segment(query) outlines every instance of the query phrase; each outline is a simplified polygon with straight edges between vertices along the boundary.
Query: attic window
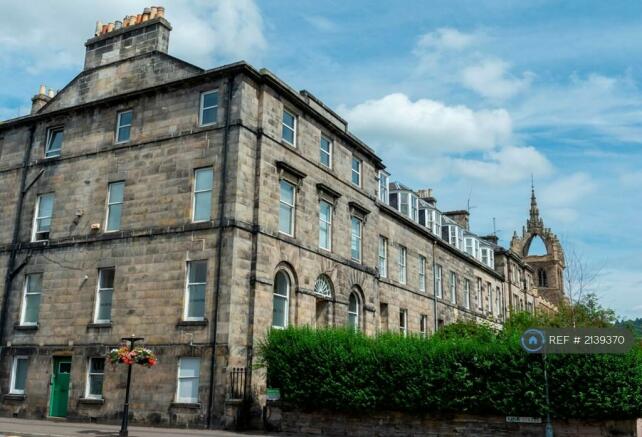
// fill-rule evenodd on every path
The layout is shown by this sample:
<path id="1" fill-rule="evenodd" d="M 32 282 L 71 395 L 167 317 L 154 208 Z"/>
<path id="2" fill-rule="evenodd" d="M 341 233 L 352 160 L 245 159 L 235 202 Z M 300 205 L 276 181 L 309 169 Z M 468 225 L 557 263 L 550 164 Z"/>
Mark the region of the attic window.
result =
<path id="1" fill-rule="evenodd" d="M 60 156 L 63 141 L 64 133 L 64 129 L 61 127 L 54 128 L 50 128 L 48 131 L 45 152 L 45 158 L 48 158 Z"/>

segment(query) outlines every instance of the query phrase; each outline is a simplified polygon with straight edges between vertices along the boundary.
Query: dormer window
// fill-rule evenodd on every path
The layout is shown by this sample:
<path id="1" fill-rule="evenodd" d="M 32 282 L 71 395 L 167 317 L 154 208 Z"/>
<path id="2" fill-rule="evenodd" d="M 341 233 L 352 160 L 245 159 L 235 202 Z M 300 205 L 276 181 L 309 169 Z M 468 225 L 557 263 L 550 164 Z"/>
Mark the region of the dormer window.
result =
<path id="1" fill-rule="evenodd" d="M 379 188 L 378 197 L 380 201 L 386 204 L 389 204 L 389 195 L 388 197 L 389 189 L 389 174 L 381 169 L 379 172 Z"/>
<path id="2" fill-rule="evenodd" d="M 63 141 L 64 133 L 64 129 L 61 127 L 54 128 L 49 128 L 47 135 L 47 139 L 45 151 L 45 158 L 48 158 L 60 156 Z"/>
<path id="3" fill-rule="evenodd" d="M 391 205 L 397 208 L 401 213 L 403 215 L 415 221 L 418 221 L 418 198 L 414 193 L 406 191 L 402 191 L 397 193 L 393 193 L 399 198 L 397 202 L 391 202 Z M 398 206 L 396 203 L 398 202 Z"/>
<path id="4" fill-rule="evenodd" d="M 489 267 L 494 269 L 494 252 L 493 248 L 487 246 L 483 246 L 480 248 L 481 256 L 481 262 Z M 513 273 L 514 275 L 514 271 L 513 269 Z"/>

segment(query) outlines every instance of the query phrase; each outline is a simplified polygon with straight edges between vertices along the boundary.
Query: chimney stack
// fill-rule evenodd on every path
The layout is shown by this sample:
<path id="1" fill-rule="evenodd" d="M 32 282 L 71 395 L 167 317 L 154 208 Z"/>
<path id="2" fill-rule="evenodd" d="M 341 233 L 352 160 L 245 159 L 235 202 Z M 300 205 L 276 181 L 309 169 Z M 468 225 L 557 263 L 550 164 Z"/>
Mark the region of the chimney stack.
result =
<path id="1" fill-rule="evenodd" d="M 446 212 L 442 214 L 448 217 L 455 221 L 456 223 L 467 231 L 469 230 L 469 212 L 465 210 L 459 210 Z"/>
<path id="2" fill-rule="evenodd" d="M 94 36 L 85 43 L 86 51 L 84 69 L 87 70 L 142 54 L 157 51 L 167 53 L 171 26 L 165 18 L 165 8 L 160 6 L 154 6 L 143 9 L 143 13 L 125 16 L 122 21 L 118 20 L 104 24 L 97 20 Z"/>
<path id="3" fill-rule="evenodd" d="M 36 113 L 49 102 L 54 95 L 53 90 L 49 89 L 49 94 L 47 94 L 46 88 L 44 84 L 41 84 L 38 93 L 32 97 L 32 102 L 31 115 Z"/>
<path id="4" fill-rule="evenodd" d="M 436 200 L 433 196 L 433 194 L 432 189 L 428 188 L 429 189 L 421 189 L 417 191 L 417 193 L 418 197 L 433 207 L 436 207 Z"/>

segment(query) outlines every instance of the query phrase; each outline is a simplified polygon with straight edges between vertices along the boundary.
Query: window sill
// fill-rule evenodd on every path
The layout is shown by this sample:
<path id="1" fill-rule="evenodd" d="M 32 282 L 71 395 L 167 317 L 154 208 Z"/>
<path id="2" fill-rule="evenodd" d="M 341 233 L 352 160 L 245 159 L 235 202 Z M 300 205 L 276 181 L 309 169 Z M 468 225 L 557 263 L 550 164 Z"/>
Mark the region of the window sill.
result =
<path id="1" fill-rule="evenodd" d="M 176 323 L 176 327 L 178 328 L 185 327 L 204 327 L 208 325 L 208 321 L 209 320 L 206 319 L 202 320 L 181 320 Z"/>
<path id="2" fill-rule="evenodd" d="M 101 322 L 97 323 L 93 322 L 87 325 L 87 330 L 94 329 L 111 329 L 113 323 L 109 322 Z"/>
<path id="3" fill-rule="evenodd" d="M 25 325 L 15 324 L 14 326 L 14 330 L 19 331 L 37 331 L 39 328 L 38 324 L 32 325 Z"/>
<path id="4" fill-rule="evenodd" d="M 26 398 L 27 397 L 23 394 L 16 394 L 8 393 L 3 396 L 3 401 L 24 401 Z"/>
<path id="5" fill-rule="evenodd" d="M 170 408 L 174 408 L 193 409 L 200 409 L 202 404 L 198 403 L 193 403 L 177 402 L 173 402 L 170 404 Z"/>
<path id="6" fill-rule="evenodd" d="M 79 404 L 90 405 L 94 405 L 98 406 L 104 404 L 104 399 L 102 398 L 81 398 L 78 400 Z"/>

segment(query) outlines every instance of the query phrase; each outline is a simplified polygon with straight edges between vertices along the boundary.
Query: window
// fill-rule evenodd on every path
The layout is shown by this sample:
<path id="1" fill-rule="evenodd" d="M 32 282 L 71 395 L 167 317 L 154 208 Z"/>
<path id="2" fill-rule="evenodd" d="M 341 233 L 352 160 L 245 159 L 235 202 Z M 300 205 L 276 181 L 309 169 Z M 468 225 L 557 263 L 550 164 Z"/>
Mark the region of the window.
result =
<path id="1" fill-rule="evenodd" d="M 464 281 L 464 304 L 467 309 L 470 309 L 470 280 L 466 279 Z"/>
<path id="2" fill-rule="evenodd" d="M 416 195 L 412 194 L 410 194 L 410 208 L 411 206 L 410 213 L 410 217 L 414 222 L 418 221 L 418 199 Z"/>
<path id="3" fill-rule="evenodd" d="M 423 338 L 427 337 L 428 329 L 428 319 L 427 315 L 421 315 L 420 318 L 420 334 Z"/>
<path id="4" fill-rule="evenodd" d="M 488 311 L 493 312 L 492 293 L 492 286 L 490 282 L 487 282 L 486 284 L 486 288 L 488 293 L 489 307 Z"/>
<path id="5" fill-rule="evenodd" d="M 457 302 L 457 276 L 455 272 L 451 271 L 450 274 L 450 294 L 452 304 Z"/>
<path id="6" fill-rule="evenodd" d="M 482 282 L 481 278 L 476 278 L 477 284 L 477 297 L 478 309 L 483 311 L 483 295 Z"/>
<path id="7" fill-rule="evenodd" d="M 494 307 L 495 309 L 494 303 L 494 299 L 492 286 L 489 282 L 487 285 L 488 290 L 489 302 L 489 309 L 490 313 L 494 314 Z"/>
<path id="8" fill-rule="evenodd" d="M 212 200 L 213 178 L 213 168 L 202 168 L 194 170 L 194 185 L 192 214 L 193 214 L 192 220 L 195 222 L 207 221 L 211 219 Z"/>
<path id="9" fill-rule="evenodd" d="M 126 142 L 130 140 L 132 122 L 133 116 L 133 112 L 130 110 L 118 113 L 117 118 L 116 141 L 118 143 Z"/>
<path id="10" fill-rule="evenodd" d="M 421 256 L 419 256 L 419 290 L 421 291 L 425 291 L 426 289 L 426 261 L 425 257 Z"/>
<path id="11" fill-rule="evenodd" d="M 214 90 L 201 93 L 200 102 L 200 126 L 210 125 L 211 124 L 216 123 L 217 119 L 218 101 L 218 90 Z"/>
<path id="12" fill-rule="evenodd" d="M 95 313 L 94 320 L 95 323 L 109 323 L 111 320 L 112 304 L 114 284 L 115 270 L 114 268 L 103 268 L 99 270 Z"/>
<path id="13" fill-rule="evenodd" d="M 317 279 L 315 282 L 314 291 L 317 295 L 327 298 L 332 298 L 332 286 L 331 282 L 327 276 L 322 274 Z"/>
<path id="14" fill-rule="evenodd" d="M 433 224 L 433 234 L 434 234 L 441 237 L 442 233 L 441 215 L 442 214 L 437 211 L 436 210 L 432 212 L 433 219 L 434 217 Z"/>
<path id="15" fill-rule="evenodd" d="M 499 287 L 496 287 L 495 299 L 496 307 L 496 312 L 501 315 L 503 314 L 503 306 L 502 302 L 503 298 L 503 294 L 501 292 Z"/>
<path id="16" fill-rule="evenodd" d="M 105 364 L 105 358 L 90 358 L 88 361 L 88 367 L 85 398 L 102 399 L 103 395 L 104 368 Z"/>
<path id="17" fill-rule="evenodd" d="M 295 203 L 295 186 L 283 178 L 280 182 L 280 201 L 279 224 L 279 231 L 287 235 L 292 236 L 294 235 Z"/>
<path id="18" fill-rule="evenodd" d="M 275 328 L 286 328 L 288 325 L 290 285 L 290 280 L 286 272 L 282 270 L 275 275 L 273 298 L 273 319 L 272 326 Z"/>
<path id="19" fill-rule="evenodd" d="M 200 358 L 190 357 L 181 357 L 179 360 L 177 390 L 176 401 L 180 403 L 198 403 L 199 398 L 198 394 L 199 390 L 200 362 Z"/>
<path id="20" fill-rule="evenodd" d="M 379 200 L 387 205 L 389 202 L 388 194 L 389 192 L 389 175 L 385 171 L 381 170 L 379 172 Z"/>
<path id="21" fill-rule="evenodd" d="M 358 218 L 352 215 L 351 222 L 351 256 L 352 260 L 357 262 L 361 262 L 362 241 L 362 221 Z"/>
<path id="22" fill-rule="evenodd" d="M 547 276 L 546 271 L 542 269 L 539 269 L 538 272 L 538 287 L 548 287 Z"/>
<path id="23" fill-rule="evenodd" d="M 193 321 L 203 320 L 205 312 L 205 301 L 207 277 L 207 261 L 191 261 L 187 263 L 187 280 L 185 301 L 184 320 Z"/>
<path id="24" fill-rule="evenodd" d="M 359 187 L 361 187 L 361 179 L 362 165 L 362 161 L 357 158 L 353 156 L 352 159 L 352 168 L 351 179 L 353 184 Z"/>
<path id="25" fill-rule="evenodd" d="M 332 168 L 332 144 L 331 140 L 321 135 L 320 144 L 320 163 L 329 168 Z"/>
<path id="26" fill-rule="evenodd" d="M 442 298 L 443 296 L 443 291 L 442 270 L 442 266 L 438 264 L 436 265 L 435 266 L 435 294 L 437 297 Z"/>
<path id="27" fill-rule="evenodd" d="M 120 230 L 121 219 L 124 199 L 124 182 L 114 182 L 108 184 L 107 214 L 105 228 L 107 232 Z"/>
<path id="28" fill-rule="evenodd" d="M 465 252 L 472 256 L 473 256 L 474 248 L 474 242 L 473 244 L 474 239 L 470 237 L 466 237 L 465 240 Z"/>
<path id="29" fill-rule="evenodd" d="M 61 152 L 62 142 L 63 144 L 64 131 L 62 127 L 56 128 L 49 128 L 47 135 L 47 139 L 45 151 L 45 158 L 55 157 L 60 156 Z"/>
<path id="30" fill-rule="evenodd" d="M 407 274 L 407 250 L 404 246 L 400 246 L 399 251 L 399 282 L 402 284 L 406 284 Z"/>
<path id="31" fill-rule="evenodd" d="M 481 259 L 482 263 L 492 268 L 494 268 L 494 250 L 490 247 L 481 247 L 480 252 L 481 250 Z M 511 276 L 513 280 L 514 283 L 515 279 L 515 272 L 514 269 L 511 273 Z"/>
<path id="32" fill-rule="evenodd" d="M 414 221 L 418 221 L 418 199 L 416 195 L 412 193 L 406 192 L 399 192 L 399 211 L 405 216 L 413 220 Z"/>
<path id="33" fill-rule="evenodd" d="M 296 147 L 296 129 L 297 119 L 293 114 L 288 111 L 284 109 L 282 119 L 282 139 L 287 143 L 291 145 Z"/>
<path id="34" fill-rule="evenodd" d="M 400 332 L 404 337 L 407 336 L 408 329 L 407 322 L 407 309 L 400 309 L 399 316 L 399 330 Z"/>
<path id="35" fill-rule="evenodd" d="M 39 195 L 37 199 L 33 228 L 32 241 L 39 241 L 48 240 L 49 238 L 51 224 L 55 198 L 53 193 Z"/>
<path id="36" fill-rule="evenodd" d="M 13 360 L 11 376 L 10 393 L 15 394 L 25 394 L 25 389 L 27 377 L 28 357 L 24 356 L 15 356 Z"/>
<path id="37" fill-rule="evenodd" d="M 332 228 L 332 205 L 325 201 L 320 201 L 319 212 L 319 247 L 326 250 L 331 250 Z"/>
<path id="38" fill-rule="evenodd" d="M 38 321 L 39 308 L 41 300 L 42 288 L 42 274 L 38 273 L 39 274 L 30 274 L 25 276 L 25 282 L 20 325 L 37 325 Z"/>
<path id="39" fill-rule="evenodd" d="M 348 316 L 348 326 L 355 330 L 359 330 L 360 322 L 360 298 L 356 292 L 352 292 L 349 297 Z"/>
<path id="40" fill-rule="evenodd" d="M 387 258 L 388 248 L 388 240 L 384 237 L 380 235 L 379 242 L 379 252 L 378 256 L 379 258 L 379 273 L 381 278 L 387 278 L 387 266 L 388 262 Z"/>

